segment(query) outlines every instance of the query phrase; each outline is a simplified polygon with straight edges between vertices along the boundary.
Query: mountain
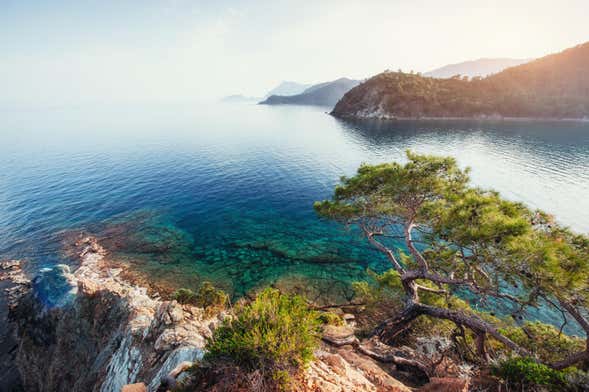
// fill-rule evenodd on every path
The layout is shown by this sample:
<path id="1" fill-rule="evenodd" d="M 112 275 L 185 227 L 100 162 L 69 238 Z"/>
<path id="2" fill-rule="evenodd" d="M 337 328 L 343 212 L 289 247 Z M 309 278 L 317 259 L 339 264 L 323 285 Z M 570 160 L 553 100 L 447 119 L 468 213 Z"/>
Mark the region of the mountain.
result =
<path id="1" fill-rule="evenodd" d="M 451 64 L 431 71 L 424 74 L 424 76 L 439 78 L 449 78 L 458 75 L 473 77 L 485 77 L 502 71 L 507 68 L 523 64 L 532 60 L 528 59 L 493 58 L 492 58 L 484 58 L 476 60 L 463 62 L 455 64 Z"/>
<path id="2" fill-rule="evenodd" d="M 250 97 L 239 94 L 234 94 L 236 95 L 232 95 L 224 97 L 220 100 L 220 101 L 224 103 L 238 103 L 255 102 L 259 101 L 259 98 L 255 97 Z"/>
<path id="3" fill-rule="evenodd" d="M 275 87 L 264 96 L 264 100 L 265 99 L 273 95 L 277 95 L 286 96 L 296 95 L 302 93 L 312 85 L 307 84 L 303 84 L 295 82 L 289 81 L 282 81 L 279 85 Z"/>
<path id="4" fill-rule="evenodd" d="M 563 119 L 567 118 L 584 119 L 589 118 L 589 42 L 503 71 L 485 78 L 475 78 L 471 79 L 458 77 L 440 79 L 397 72 L 385 72 L 375 76 L 349 91 L 337 104 L 332 112 L 333 116 L 364 118 L 408 118 L 441 117 L 482 118 L 520 117 L 547 118 Z"/>
<path id="5" fill-rule="evenodd" d="M 300 94 L 290 96 L 274 95 L 259 103 L 262 104 L 274 105 L 281 104 L 292 104 L 307 105 L 326 106 L 333 107 L 342 97 L 348 91 L 358 85 L 360 81 L 345 78 L 341 78 L 334 81 L 317 84 L 310 87 L 305 90 Z"/>

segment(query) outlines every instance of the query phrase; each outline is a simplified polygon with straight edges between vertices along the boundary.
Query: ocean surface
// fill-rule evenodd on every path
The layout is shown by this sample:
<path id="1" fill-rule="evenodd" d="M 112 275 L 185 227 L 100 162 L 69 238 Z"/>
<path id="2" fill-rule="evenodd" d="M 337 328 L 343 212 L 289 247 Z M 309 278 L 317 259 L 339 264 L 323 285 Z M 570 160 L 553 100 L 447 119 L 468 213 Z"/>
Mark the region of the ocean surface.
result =
<path id="1" fill-rule="evenodd" d="M 366 244 L 358 233 L 314 216 L 312 202 L 330 197 L 340 176 L 353 174 L 360 163 L 404 160 L 404 150 L 455 156 L 461 166 L 471 166 L 473 183 L 496 189 L 506 197 L 552 213 L 562 223 L 580 232 L 589 232 L 589 124 L 560 122 L 348 122 L 332 118 L 322 108 L 241 104 L 200 105 L 103 106 L 33 110 L 0 109 L 0 258 L 26 258 L 28 271 L 67 261 L 62 252 L 64 233 L 82 231 L 99 235 L 115 256 L 165 284 L 195 288 L 206 279 L 239 297 L 254 288 L 270 284 L 303 292 L 312 298 L 351 299 L 351 282 L 365 278 L 367 266 L 380 272 L 388 267 L 387 262 Z"/>

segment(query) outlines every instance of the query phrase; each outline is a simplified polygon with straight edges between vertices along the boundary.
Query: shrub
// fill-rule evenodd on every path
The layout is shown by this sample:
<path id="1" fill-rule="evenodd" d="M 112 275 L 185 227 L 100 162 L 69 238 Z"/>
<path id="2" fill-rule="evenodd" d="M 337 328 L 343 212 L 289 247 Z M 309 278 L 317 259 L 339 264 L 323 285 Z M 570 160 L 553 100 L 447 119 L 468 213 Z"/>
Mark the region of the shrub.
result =
<path id="1" fill-rule="evenodd" d="M 500 330 L 504 335 L 529 351 L 545 362 L 552 362 L 560 360 L 564 358 L 571 353 L 583 350 L 584 346 L 584 341 L 579 338 L 566 335 L 553 326 L 539 322 L 527 322 L 521 327 L 511 327 Z"/>
<path id="2" fill-rule="evenodd" d="M 196 295 L 192 290 L 185 288 L 181 288 L 177 290 L 172 294 L 172 298 L 181 304 L 195 304 L 196 302 Z"/>
<path id="3" fill-rule="evenodd" d="M 341 316 L 335 313 L 331 312 L 322 312 L 318 314 L 318 319 L 321 323 L 331 325 L 340 326 L 344 324 L 344 321 Z"/>
<path id="4" fill-rule="evenodd" d="M 196 293 L 189 289 L 185 288 L 181 288 L 175 291 L 172 297 L 181 304 L 190 304 L 201 307 L 205 309 L 213 308 L 216 309 L 222 308 L 226 306 L 229 300 L 228 295 L 223 291 L 214 287 L 212 283 L 205 281 L 201 285 Z"/>
<path id="5" fill-rule="evenodd" d="M 566 373 L 567 386 L 566 390 L 575 392 L 580 391 L 589 391 L 589 373 L 585 372 L 578 369 L 572 369 Z"/>
<path id="6" fill-rule="evenodd" d="M 284 296 L 277 290 L 268 288 L 264 290 L 252 303 L 237 307 L 235 318 L 226 320 L 214 333 L 212 338 L 208 341 L 205 357 L 206 361 L 229 360 L 238 366 L 251 371 L 260 370 L 267 381 L 282 389 L 290 382 L 290 375 L 299 371 L 312 360 L 314 350 L 317 346 L 319 337 L 319 320 L 316 312 L 309 310 L 305 301 L 299 296 Z"/>
<path id="7" fill-rule="evenodd" d="M 509 384 L 513 386 L 521 387 L 521 389 L 528 388 L 546 387 L 550 390 L 559 391 L 564 390 L 567 383 L 567 372 L 555 370 L 543 364 L 537 362 L 530 358 L 520 358 L 518 357 L 509 359 L 501 363 L 493 370 L 495 375 L 505 380 Z"/>

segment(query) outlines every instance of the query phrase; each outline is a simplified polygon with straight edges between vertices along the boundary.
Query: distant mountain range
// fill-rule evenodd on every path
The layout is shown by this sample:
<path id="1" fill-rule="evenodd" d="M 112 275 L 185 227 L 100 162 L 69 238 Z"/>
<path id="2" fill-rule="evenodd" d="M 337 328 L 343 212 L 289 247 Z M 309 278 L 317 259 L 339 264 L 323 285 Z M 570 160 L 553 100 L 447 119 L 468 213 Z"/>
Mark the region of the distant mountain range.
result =
<path id="1" fill-rule="evenodd" d="M 589 119 L 589 42 L 560 52 L 516 66 L 508 68 L 500 72 L 484 78 L 470 80 L 460 77 L 441 79 L 399 72 L 385 72 L 371 78 L 349 91 L 336 105 L 331 114 L 341 117 L 370 118 L 455 118 L 490 118 L 517 117 L 571 119 Z"/>
<path id="2" fill-rule="evenodd" d="M 439 78 L 449 78 L 458 75 L 472 77 L 485 77 L 502 71 L 510 67 L 521 65 L 531 61 L 531 59 L 490 58 L 484 58 L 476 60 L 463 62 L 455 64 L 451 64 L 431 71 L 424 74 L 424 76 Z"/>
<path id="3" fill-rule="evenodd" d="M 284 81 L 269 91 L 261 100 L 260 104 L 274 105 L 287 104 L 310 105 L 333 107 L 350 90 L 360 84 L 360 81 L 346 78 L 341 78 L 336 80 L 312 85 L 289 81 Z M 508 68 L 527 63 L 530 59 L 492 58 L 483 58 L 476 60 L 447 65 L 423 74 L 423 76 L 434 78 L 450 78 L 458 75 L 470 77 L 484 77 L 498 73 Z M 260 101 L 259 98 L 245 96 L 238 94 L 225 97 L 220 101 L 225 102 L 249 102 Z"/>
<path id="4" fill-rule="evenodd" d="M 303 92 L 307 89 L 313 85 L 307 84 L 303 84 L 295 82 L 289 81 L 283 81 L 277 86 L 268 92 L 264 97 L 264 100 L 273 95 L 290 96 L 299 94 Z"/>
<path id="5" fill-rule="evenodd" d="M 293 95 L 280 95 L 276 94 L 268 97 L 259 104 L 275 105 L 282 104 L 314 105 L 319 106 L 333 107 L 343 96 L 348 91 L 358 85 L 361 81 L 345 78 L 341 78 L 334 81 L 317 84 L 309 87 L 299 94 Z"/>

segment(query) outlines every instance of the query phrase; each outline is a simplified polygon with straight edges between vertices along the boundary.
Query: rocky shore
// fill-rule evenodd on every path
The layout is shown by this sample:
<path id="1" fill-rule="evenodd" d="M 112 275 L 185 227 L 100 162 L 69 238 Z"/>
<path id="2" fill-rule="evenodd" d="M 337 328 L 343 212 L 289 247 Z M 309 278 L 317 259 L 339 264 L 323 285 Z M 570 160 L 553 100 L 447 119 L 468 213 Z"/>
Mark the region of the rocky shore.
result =
<path id="1" fill-rule="evenodd" d="M 18 370 L 15 363 L 16 352 L 18 345 L 14 330 L 9 323 L 9 303 L 11 299 L 17 297 L 17 290 L 22 289 L 21 283 L 26 283 L 28 280 L 23 277 L 20 268 L 20 261 L 15 260 L 4 262 L 0 264 L 0 346 L 0 391 L 5 392 L 22 392 L 22 386 Z"/>
<path id="2" fill-rule="evenodd" d="M 31 281 L 21 272 L 19 260 L 2 262 L 2 276 L 16 283 L 8 294 L 10 318 L 15 328 L 18 345 L 15 361 L 26 391 L 120 391 L 124 385 L 140 380 L 155 391 L 172 370 L 185 361 L 195 361 L 201 357 L 206 337 L 225 314 L 207 317 L 202 309 L 188 305 L 181 305 L 174 301 L 165 301 L 148 296 L 146 288 L 136 286 L 120 277 L 122 270 L 114 267 L 105 256 L 106 252 L 93 237 L 82 237 L 74 244 L 79 256 L 80 266 L 73 272 L 63 264 L 41 271 L 40 275 Z"/>
<path id="3" fill-rule="evenodd" d="M 137 286 L 121 266 L 109 259 L 107 252 L 93 236 L 79 235 L 68 246 L 68 251 L 77 257 L 80 265 L 72 270 L 65 264 L 42 270 L 36 278 L 29 280 L 21 269 L 22 260 L 3 261 L 0 265 L 0 278 L 13 283 L 6 293 L 10 319 L 16 344 L 12 355 L 25 391 L 167 391 L 177 382 L 190 377 L 189 367 L 202 357 L 206 339 L 222 319 L 229 316 L 225 311 L 209 316 L 200 308 L 162 299 L 151 289 Z M 422 347 L 414 349 L 405 347 L 392 350 L 370 340 L 359 342 L 354 333 L 354 315 L 343 316 L 346 325 L 325 327 L 322 347 L 316 353 L 316 359 L 301 377 L 300 391 L 389 391 L 408 392 L 415 389 L 404 384 L 415 374 L 408 371 L 414 358 L 438 358 L 444 342 L 423 342 Z M 418 390 L 464 391 L 468 389 L 468 372 L 441 356 L 427 371 L 426 379 L 430 382 Z M 216 391 L 231 390 L 231 381 L 224 377 Z"/>

